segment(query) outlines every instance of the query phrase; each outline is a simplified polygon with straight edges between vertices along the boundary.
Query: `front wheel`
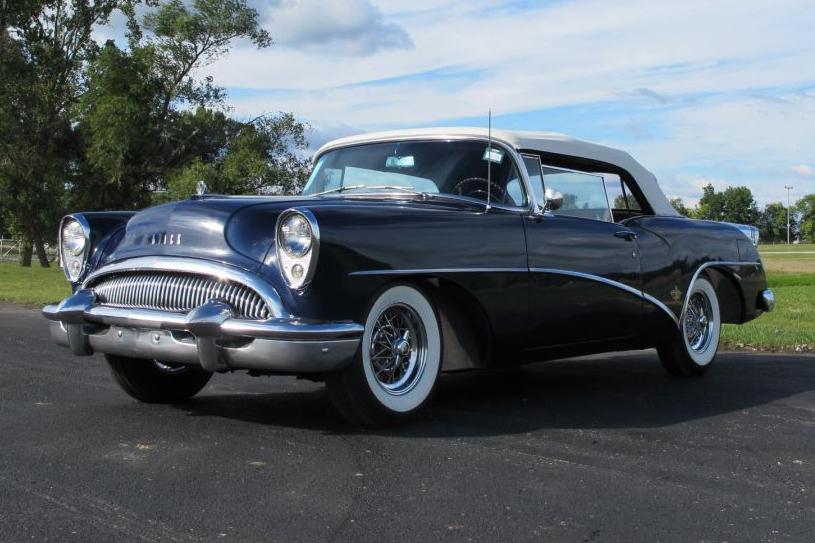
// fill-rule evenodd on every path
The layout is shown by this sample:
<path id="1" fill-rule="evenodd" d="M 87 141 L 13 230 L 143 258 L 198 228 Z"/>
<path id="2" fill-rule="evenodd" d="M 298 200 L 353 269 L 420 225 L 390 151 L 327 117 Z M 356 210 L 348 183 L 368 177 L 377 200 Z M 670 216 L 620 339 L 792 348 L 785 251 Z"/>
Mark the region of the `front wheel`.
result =
<path id="1" fill-rule="evenodd" d="M 351 423 L 369 427 L 380 427 L 405 420 L 425 404 L 436 384 L 441 365 L 441 336 L 437 315 L 429 299 L 418 289 L 408 285 L 397 285 L 386 290 L 375 300 L 367 316 L 360 351 L 354 361 L 342 370 L 326 375 L 326 382 L 331 400 L 343 416 Z"/>
<path id="2" fill-rule="evenodd" d="M 720 309 L 715 290 L 709 280 L 700 276 L 692 285 L 687 306 L 682 316 L 681 329 L 671 340 L 665 342 L 657 348 L 663 367 L 674 377 L 690 377 L 704 374 L 712 364 L 717 353 L 720 339 L 721 321 Z"/>
<path id="3" fill-rule="evenodd" d="M 104 355 L 116 382 L 128 395 L 142 402 L 149 403 L 176 403 L 186 400 L 198 393 L 210 380 L 212 374 L 196 366 L 190 366 L 159 361 L 141 359 L 111 355 Z"/>

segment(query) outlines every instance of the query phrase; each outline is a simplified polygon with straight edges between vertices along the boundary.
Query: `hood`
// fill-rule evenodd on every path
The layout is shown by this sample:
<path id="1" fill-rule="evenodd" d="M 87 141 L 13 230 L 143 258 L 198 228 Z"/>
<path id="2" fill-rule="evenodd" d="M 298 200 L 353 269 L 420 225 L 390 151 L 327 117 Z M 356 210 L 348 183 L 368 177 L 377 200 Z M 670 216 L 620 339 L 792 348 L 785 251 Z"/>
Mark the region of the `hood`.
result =
<path id="1" fill-rule="evenodd" d="M 217 198 L 207 197 L 191 199 L 149 208 L 133 216 L 127 224 L 124 233 L 116 247 L 105 257 L 105 262 L 148 256 L 170 256 L 196 258 L 223 262 L 249 270 L 258 268 L 273 244 L 275 223 L 279 212 L 304 200 L 296 197 L 282 198 Z"/>
<path id="2" fill-rule="evenodd" d="M 406 198 L 400 194 L 398 198 L 389 197 L 383 198 L 337 198 L 288 196 L 284 197 L 199 197 L 149 208 L 138 213 L 130 219 L 114 248 L 105 252 L 100 265 L 131 258 L 151 256 L 167 256 L 197 258 L 225 263 L 255 272 L 267 260 L 274 243 L 276 221 L 281 212 L 291 207 L 302 206 L 317 212 L 320 208 L 341 207 L 349 212 L 366 208 L 386 206 L 393 207 L 394 211 L 415 205 L 430 209 L 474 207 L 472 203 L 443 201 L 423 201 L 419 198 Z"/>

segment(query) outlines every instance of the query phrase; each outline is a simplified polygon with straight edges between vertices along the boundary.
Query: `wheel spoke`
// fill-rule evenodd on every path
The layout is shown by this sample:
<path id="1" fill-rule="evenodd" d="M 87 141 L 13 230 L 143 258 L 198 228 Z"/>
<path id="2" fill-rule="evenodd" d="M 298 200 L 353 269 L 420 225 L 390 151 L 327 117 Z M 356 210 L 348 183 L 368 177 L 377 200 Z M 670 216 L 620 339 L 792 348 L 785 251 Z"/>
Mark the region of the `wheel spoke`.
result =
<path id="1" fill-rule="evenodd" d="M 402 394 L 410 390 L 418 381 L 423 371 L 427 348 L 426 337 L 421 319 L 412 308 L 401 304 L 395 304 L 382 312 L 375 322 L 368 349 L 370 363 L 376 379 L 385 390 L 392 394 Z"/>

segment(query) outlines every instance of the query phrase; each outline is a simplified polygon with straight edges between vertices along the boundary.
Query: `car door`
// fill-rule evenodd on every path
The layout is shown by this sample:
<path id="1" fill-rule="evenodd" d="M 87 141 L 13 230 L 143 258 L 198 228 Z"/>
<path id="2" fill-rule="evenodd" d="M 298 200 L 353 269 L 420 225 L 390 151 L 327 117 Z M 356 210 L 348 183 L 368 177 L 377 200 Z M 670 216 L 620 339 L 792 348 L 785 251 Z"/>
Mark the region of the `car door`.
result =
<path id="1" fill-rule="evenodd" d="M 614 223 L 602 176 L 542 165 L 538 156 L 524 155 L 524 162 L 539 202 L 545 201 L 546 188 L 564 194 L 561 208 L 525 218 L 527 241 L 528 265 L 531 272 L 530 333 L 528 348 L 537 349 L 568 346 L 575 344 L 626 340 L 635 336 L 641 324 L 642 310 L 640 262 L 636 234 L 622 225 Z"/>

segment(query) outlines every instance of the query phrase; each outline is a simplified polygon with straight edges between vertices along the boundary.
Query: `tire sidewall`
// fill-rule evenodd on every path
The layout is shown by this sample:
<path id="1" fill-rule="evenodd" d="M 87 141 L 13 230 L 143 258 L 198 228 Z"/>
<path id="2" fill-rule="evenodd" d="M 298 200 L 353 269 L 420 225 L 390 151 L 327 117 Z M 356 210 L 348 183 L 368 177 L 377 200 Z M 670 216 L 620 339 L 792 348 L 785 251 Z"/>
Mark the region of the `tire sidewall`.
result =
<path id="1" fill-rule="evenodd" d="M 362 376 L 373 400 L 385 411 L 398 415 L 404 415 L 419 409 L 427 400 L 433 391 L 441 368 L 442 349 L 441 330 L 436 312 L 428 296 L 415 286 L 406 284 L 391 285 L 382 291 L 371 306 L 367 314 L 358 363 L 362 366 Z M 421 320 L 427 342 L 427 355 L 424 368 L 419 380 L 411 390 L 401 395 L 394 395 L 388 392 L 380 385 L 373 372 L 369 348 L 374 325 L 383 311 L 394 304 L 403 304 L 413 309 Z"/>
<path id="2" fill-rule="evenodd" d="M 720 339 L 721 329 L 721 315 L 718 301 L 714 287 L 705 277 L 699 277 L 694 283 L 688 296 L 688 302 L 695 293 L 701 293 L 706 296 L 710 304 L 713 317 L 713 322 L 711 328 L 711 337 L 706 348 L 703 352 L 697 352 L 691 348 L 688 342 L 684 324 L 684 314 L 682 321 L 681 338 L 687 355 L 690 361 L 695 365 L 699 367 L 707 367 L 712 363 L 717 353 Z"/>

